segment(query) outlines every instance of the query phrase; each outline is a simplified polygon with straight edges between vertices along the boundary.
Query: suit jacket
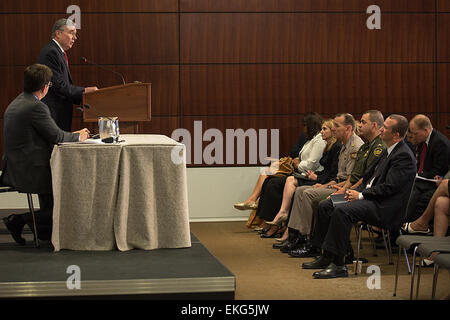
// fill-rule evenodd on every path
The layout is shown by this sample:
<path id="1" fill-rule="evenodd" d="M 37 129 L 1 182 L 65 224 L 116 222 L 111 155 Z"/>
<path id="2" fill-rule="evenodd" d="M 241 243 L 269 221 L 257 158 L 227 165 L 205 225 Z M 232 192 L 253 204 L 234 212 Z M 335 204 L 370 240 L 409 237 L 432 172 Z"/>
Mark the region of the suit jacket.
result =
<path id="1" fill-rule="evenodd" d="M 73 141 L 79 141 L 79 133 L 65 132 L 59 128 L 51 117 L 47 106 L 31 94 L 23 93 L 10 103 L 4 114 L 4 150 L 2 162 L 3 171 L 1 176 L 2 184 L 11 186 L 24 193 L 51 194 L 52 190 L 52 184 L 50 166 L 50 158 L 54 145 L 60 142 Z"/>
<path id="2" fill-rule="evenodd" d="M 42 101 L 49 107 L 52 117 L 61 129 L 67 131 L 71 131 L 73 108 L 73 104 L 80 104 L 82 100 L 82 95 L 84 91 L 83 87 L 74 86 L 72 80 L 70 72 L 66 62 L 64 54 L 55 42 L 52 39 L 41 51 L 38 58 L 37 63 L 43 64 L 49 67 L 53 71 L 52 86 L 46 96 Z"/>
<path id="3" fill-rule="evenodd" d="M 433 178 L 437 175 L 444 176 L 450 168 L 450 148 L 449 141 L 446 136 L 445 136 L 434 128 L 430 137 L 427 153 L 426 153 L 423 171 L 420 175 L 427 178 Z M 417 170 L 419 169 L 420 163 L 420 156 L 424 143 L 418 145 L 417 152 Z M 431 183 L 431 187 L 434 187 Z"/>
<path id="4" fill-rule="evenodd" d="M 389 156 L 387 156 L 387 150 L 384 150 L 379 161 L 370 168 L 364 176 L 363 183 L 359 186 L 357 190 L 362 192 L 364 199 L 374 201 L 378 209 L 379 218 L 383 226 L 390 228 L 396 228 L 400 226 L 404 219 L 406 208 L 416 172 L 416 163 L 415 158 L 411 150 L 402 139 L 395 147 Z M 370 188 L 365 187 L 373 178 L 375 178 Z"/>

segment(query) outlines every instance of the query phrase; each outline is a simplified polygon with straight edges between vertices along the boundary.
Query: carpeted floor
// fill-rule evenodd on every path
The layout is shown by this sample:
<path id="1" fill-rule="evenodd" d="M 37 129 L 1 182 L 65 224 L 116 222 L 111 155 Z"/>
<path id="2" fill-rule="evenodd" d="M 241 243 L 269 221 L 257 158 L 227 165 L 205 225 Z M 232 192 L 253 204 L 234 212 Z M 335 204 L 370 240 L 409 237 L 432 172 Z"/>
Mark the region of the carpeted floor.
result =
<path id="1" fill-rule="evenodd" d="M 369 263 L 363 265 L 363 273 L 357 276 L 352 274 L 347 278 L 324 280 L 312 279 L 313 270 L 301 270 L 301 264 L 306 261 L 310 261 L 314 258 L 291 258 L 277 250 L 271 249 L 275 239 L 261 239 L 256 232 L 245 227 L 245 222 L 222 222 L 220 223 L 191 223 L 191 230 L 214 255 L 225 264 L 236 277 L 236 299 L 263 300 L 267 299 L 284 300 L 334 300 L 339 299 L 362 300 L 396 300 L 409 299 L 410 280 L 404 256 L 401 257 L 399 284 L 397 297 L 393 297 L 395 274 L 395 265 L 390 265 L 384 249 L 377 250 L 378 256 L 373 258 L 367 233 L 363 232 L 363 247 L 361 256 L 367 258 Z M 431 299 L 431 292 L 433 268 L 422 269 L 419 299 Z M 436 295 L 437 299 L 447 296 L 450 292 L 450 279 L 448 270 L 441 270 L 439 275 Z M 368 279 L 373 274 L 366 274 L 366 268 L 371 265 L 379 266 L 381 271 L 380 283 L 381 289 L 369 289 L 367 285 Z M 355 235 L 352 231 L 352 243 L 355 249 Z M 397 254 L 393 254 L 395 264 L 397 260 Z"/>

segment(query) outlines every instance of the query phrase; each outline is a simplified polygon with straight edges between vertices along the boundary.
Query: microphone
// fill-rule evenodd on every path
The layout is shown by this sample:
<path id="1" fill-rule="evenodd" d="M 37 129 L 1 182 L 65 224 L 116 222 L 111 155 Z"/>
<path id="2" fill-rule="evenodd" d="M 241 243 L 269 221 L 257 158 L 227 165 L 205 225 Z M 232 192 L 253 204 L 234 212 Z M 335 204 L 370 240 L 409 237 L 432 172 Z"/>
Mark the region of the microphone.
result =
<path id="1" fill-rule="evenodd" d="M 81 61 L 85 63 L 87 63 L 98 67 L 108 71 L 112 72 L 117 75 L 121 78 L 123 84 L 125 85 L 125 81 L 123 76 L 122 74 L 111 69 L 100 65 L 94 62 L 90 61 L 86 58 L 85 57 L 81 57 Z"/>

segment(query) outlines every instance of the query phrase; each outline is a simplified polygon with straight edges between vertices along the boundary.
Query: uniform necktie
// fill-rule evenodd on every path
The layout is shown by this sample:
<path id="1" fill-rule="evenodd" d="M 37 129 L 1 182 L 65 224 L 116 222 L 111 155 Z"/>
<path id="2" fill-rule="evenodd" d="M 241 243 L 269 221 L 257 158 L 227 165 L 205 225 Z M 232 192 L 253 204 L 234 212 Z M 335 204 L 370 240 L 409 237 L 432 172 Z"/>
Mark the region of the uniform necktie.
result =
<path id="1" fill-rule="evenodd" d="M 427 145 L 428 144 L 424 143 L 420 154 L 420 163 L 419 167 L 418 174 L 421 174 L 423 171 L 424 163 L 427 151 Z"/>

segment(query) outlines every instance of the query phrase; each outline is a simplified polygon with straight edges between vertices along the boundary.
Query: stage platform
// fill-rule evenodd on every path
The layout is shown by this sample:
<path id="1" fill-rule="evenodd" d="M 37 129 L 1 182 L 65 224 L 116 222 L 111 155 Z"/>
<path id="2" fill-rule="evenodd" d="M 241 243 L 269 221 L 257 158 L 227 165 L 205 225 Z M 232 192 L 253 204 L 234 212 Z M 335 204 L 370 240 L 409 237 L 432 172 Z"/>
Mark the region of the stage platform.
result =
<path id="1" fill-rule="evenodd" d="M 235 289 L 235 277 L 219 260 L 215 258 L 199 240 L 191 232 L 192 247 L 183 249 L 133 250 L 124 252 L 114 251 L 74 251 L 64 250 L 53 253 L 51 243 L 43 243 L 40 248 L 35 248 L 33 242 L 27 241 L 27 246 L 20 246 L 14 243 L 3 235 L 1 239 L 8 239 L 0 244 L 0 299 L 152 299 L 234 299 Z M 75 286 L 74 277 L 78 266 L 80 273 L 80 289 L 68 289 Z"/>

